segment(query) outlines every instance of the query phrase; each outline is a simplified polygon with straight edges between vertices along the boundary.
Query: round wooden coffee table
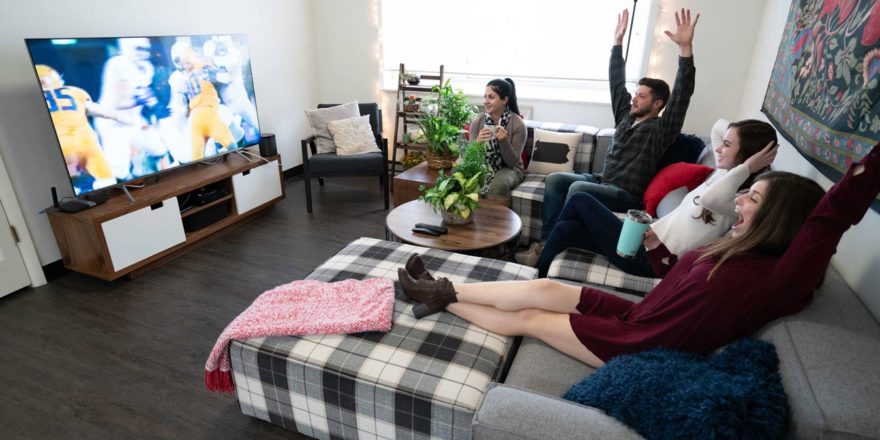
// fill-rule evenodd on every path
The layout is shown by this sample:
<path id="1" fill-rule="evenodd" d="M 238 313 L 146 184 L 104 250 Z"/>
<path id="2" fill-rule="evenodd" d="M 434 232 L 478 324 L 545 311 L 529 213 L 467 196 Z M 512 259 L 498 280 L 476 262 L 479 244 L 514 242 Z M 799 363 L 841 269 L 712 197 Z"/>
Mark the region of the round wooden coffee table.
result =
<path id="1" fill-rule="evenodd" d="M 386 239 L 399 241 L 420 246 L 465 253 L 477 253 L 488 256 L 505 255 L 509 258 L 516 245 L 516 239 L 522 230 L 522 222 L 518 215 L 508 208 L 496 205 L 483 205 L 475 211 L 473 221 L 464 225 L 451 225 L 443 223 L 440 214 L 434 212 L 429 205 L 421 201 L 416 200 L 402 204 L 391 211 L 386 218 Z M 436 237 L 426 234 L 411 232 L 416 223 L 423 223 L 445 226 L 449 233 Z"/>

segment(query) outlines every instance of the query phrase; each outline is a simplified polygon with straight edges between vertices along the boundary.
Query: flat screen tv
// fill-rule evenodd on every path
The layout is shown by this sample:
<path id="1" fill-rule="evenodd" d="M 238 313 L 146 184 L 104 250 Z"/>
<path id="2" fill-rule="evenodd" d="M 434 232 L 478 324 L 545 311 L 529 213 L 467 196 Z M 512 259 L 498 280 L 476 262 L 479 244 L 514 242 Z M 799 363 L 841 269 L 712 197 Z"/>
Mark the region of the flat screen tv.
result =
<path id="1" fill-rule="evenodd" d="M 147 37 L 39 39 L 27 39 L 26 43 L 38 81 L 43 93 L 75 195 L 78 196 L 257 144 L 260 134 L 246 35 L 190 35 Z"/>

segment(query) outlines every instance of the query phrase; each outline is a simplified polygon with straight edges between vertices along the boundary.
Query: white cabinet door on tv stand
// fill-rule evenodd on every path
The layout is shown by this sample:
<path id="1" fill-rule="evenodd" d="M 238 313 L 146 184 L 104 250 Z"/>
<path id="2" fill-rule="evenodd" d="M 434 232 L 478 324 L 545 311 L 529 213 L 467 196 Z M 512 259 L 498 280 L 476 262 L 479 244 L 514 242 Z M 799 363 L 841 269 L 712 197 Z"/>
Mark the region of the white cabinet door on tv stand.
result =
<path id="1" fill-rule="evenodd" d="M 129 213 L 102 223 L 101 226 L 114 270 L 118 271 L 183 242 L 186 238 L 180 214 L 177 197 L 172 197 L 161 202 Z"/>
<path id="2" fill-rule="evenodd" d="M 240 215 L 245 213 L 270 201 L 282 196 L 281 178 L 279 172 L 279 165 L 276 159 L 260 166 L 232 176 L 232 182 L 237 212 Z"/>

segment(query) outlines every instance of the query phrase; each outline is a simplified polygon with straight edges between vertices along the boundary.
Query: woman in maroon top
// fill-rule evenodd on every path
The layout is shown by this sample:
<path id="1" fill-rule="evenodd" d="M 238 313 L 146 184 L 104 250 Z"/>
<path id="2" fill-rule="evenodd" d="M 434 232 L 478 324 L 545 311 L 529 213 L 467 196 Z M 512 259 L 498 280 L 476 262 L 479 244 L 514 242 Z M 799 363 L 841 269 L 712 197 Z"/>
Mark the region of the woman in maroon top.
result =
<path id="1" fill-rule="evenodd" d="M 547 279 L 460 284 L 453 284 L 445 278 L 434 280 L 416 254 L 398 273 L 405 294 L 421 302 L 413 308 L 419 317 L 445 309 L 486 329 L 504 335 L 528 335 L 542 340 L 557 349 L 592 366 L 598 367 L 617 355 L 662 347 L 700 353 L 705 353 L 753 333 L 774 319 L 798 312 L 811 301 L 814 289 L 820 284 L 843 233 L 861 219 L 880 191 L 880 147 L 879 143 L 860 163 L 854 164 L 844 177 L 826 193 L 813 181 L 790 173 L 768 172 L 758 177 L 748 193 L 737 197 L 736 204 L 740 219 L 732 228 L 732 235 L 683 255 L 663 279 L 641 302 L 635 303 L 595 289 L 570 285 Z M 650 257 L 655 264 L 669 256 L 654 252 Z"/>

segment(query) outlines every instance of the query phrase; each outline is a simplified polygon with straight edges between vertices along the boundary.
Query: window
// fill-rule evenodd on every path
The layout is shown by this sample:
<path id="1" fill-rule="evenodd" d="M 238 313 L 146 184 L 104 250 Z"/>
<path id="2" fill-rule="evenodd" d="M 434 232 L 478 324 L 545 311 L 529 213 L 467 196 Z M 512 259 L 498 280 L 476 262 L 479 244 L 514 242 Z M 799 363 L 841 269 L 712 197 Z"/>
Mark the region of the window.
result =
<path id="1" fill-rule="evenodd" d="M 442 63 L 449 78 L 469 93 L 481 95 L 485 80 L 498 77 L 510 77 L 517 80 L 518 94 L 523 95 L 523 88 L 599 89 L 607 96 L 608 58 L 618 14 L 625 8 L 632 10 L 632 3 L 617 1 L 594 2 L 561 0 L 491 2 L 468 0 L 447 0 L 441 3 L 409 0 L 381 0 L 383 55 L 386 88 L 395 88 L 399 63 L 404 62 L 409 71 L 435 71 Z M 627 79 L 634 82 L 645 74 L 647 64 L 649 33 L 655 18 L 656 0 L 643 0 L 636 11 L 627 64 Z M 480 85 L 475 89 L 461 85 L 469 81 Z"/>

